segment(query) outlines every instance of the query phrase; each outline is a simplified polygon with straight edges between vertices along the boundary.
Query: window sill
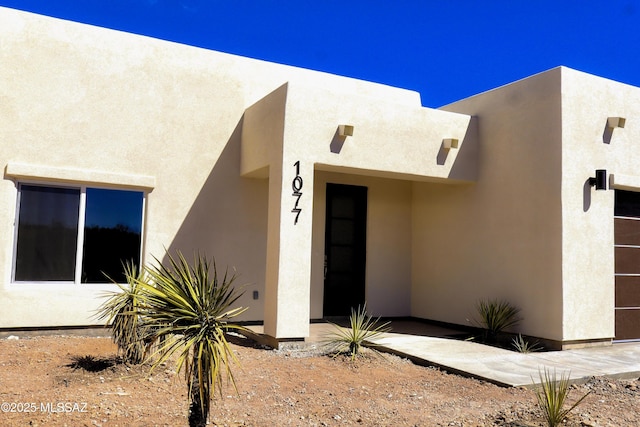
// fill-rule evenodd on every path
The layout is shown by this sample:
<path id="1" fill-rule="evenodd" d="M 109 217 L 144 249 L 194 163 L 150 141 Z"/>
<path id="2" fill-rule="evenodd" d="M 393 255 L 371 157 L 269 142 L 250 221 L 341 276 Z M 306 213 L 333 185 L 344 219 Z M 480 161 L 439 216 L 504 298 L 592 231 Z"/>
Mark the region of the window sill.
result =
<path id="1" fill-rule="evenodd" d="M 116 186 L 124 188 L 137 189 L 148 191 L 152 191 L 155 187 L 156 183 L 155 177 L 143 175 L 122 174 L 85 169 L 63 168 L 12 162 L 9 162 L 5 169 L 5 177 L 15 179 L 24 179 L 44 181 L 48 181 L 89 184 L 98 184 Z"/>

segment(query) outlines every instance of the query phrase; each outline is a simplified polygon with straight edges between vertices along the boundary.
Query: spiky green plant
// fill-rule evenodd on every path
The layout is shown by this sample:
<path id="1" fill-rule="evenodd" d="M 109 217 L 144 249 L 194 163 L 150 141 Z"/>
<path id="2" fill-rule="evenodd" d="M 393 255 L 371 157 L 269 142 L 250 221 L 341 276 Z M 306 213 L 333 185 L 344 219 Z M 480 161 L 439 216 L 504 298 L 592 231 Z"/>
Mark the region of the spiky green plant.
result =
<path id="1" fill-rule="evenodd" d="M 113 341 L 118 347 L 119 352 L 125 363 L 138 364 L 144 360 L 146 348 L 145 341 L 145 328 L 138 310 L 142 302 L 141 287 L 138 285 L 144 281 L 144 277 L 133 262 L 127 262 L 122 265 L 127 284 L 121 284 L 111 279 L 110 280 L 119 287 L 119 291 L 107 293 L 108 298 L 98 310 L 97 317 L 102 320 L 106 319 L 107 324 L 111 324 L 111 333 Z"/>
<path id="2" fill-rule="evenodd" d="M 167 266 L 156 259 L 156 265 L 145 268 L 150 282 L 140 282 L 145 295 L 142 313 L 148 327 L 153 329 L 155 338 L 165 338 L 158 344 L 152 369 L 158 366 L 177 353 L 177 372 L 184 370 L 190 399 L 189 416 L 189 426 L 205 426 L 210 410 L 210 402 L 215 393 L 216 386 L 221 391 L 224 374 L 237 390 L 230 363 L 239 364 L 224 334 L 232 330 L 244 330 L 241 326 L 229 323 L 232 318 L 244 312 L 245 308 L 230 308 L 242 294 L 234 288 L 235 274 L 230 276 L 225 272 L 223 277 L 218 276 L 215 261 L 210 261 L 204 256 L 196 253 L 192 267 L 179 251 L 175 257 L 167 253 Z"/>
<path id="3" fill-rule="evenodd" d="M 543 349 L 539 345 L 539 341 L 532 342 L 522 337 L 522 335 L 518 333 L 518 337 L 512 339 L 512 344 L 516 351 L 523 353 L 529 353 L 539 351 Z"/>
<path id="4" fill-rule="evenodd" d="M 543 373 L 539 371 L 540 385 L 536 392 L 537 401 L 543 413 L 544 419 L 549 427 L 555 427 L 560 425 L 571 411 L 581 403 L 591 392 L 586 393 L 567 409 L 564 408 L 569 391 L 569 375 L 562 374 L 559 380 L 557 378 L 555 368 L 552 374 L 546 367 Z"/>
<path id="5" fill-rule="evenodd" d="M 380 317 L 374 319 L 366 313 L 366 302 L 361 308 L 359 305 L 357 309 L 352 308 L 350 318 L 350 328 L 344 328 L 338 325 L 333 324 L 335 330 L 327 335 L 324 340 L 330 352 L 337 354 L 341 354 L 346 353 L 350 355 L 352 361 L 356 359 L 362 346 L 369 343 L 374 339 L 382 334 L 391 330 L 389 326 L 391 322 L 380 323 Z"/>
<path id="6" fill-rule="evenodd" d="M 495 341 L 499 333 L 508 328 L 514 326 L 519 323 L 521 319 L 519 316 L 520 309 L 512 305 L 505 300 L 491 299 L 481 300 L 477 303 L 476 308 L 479 317 L 478 322 L 481 327 L 485 329 L 485 339 L 488 341 Z"/>

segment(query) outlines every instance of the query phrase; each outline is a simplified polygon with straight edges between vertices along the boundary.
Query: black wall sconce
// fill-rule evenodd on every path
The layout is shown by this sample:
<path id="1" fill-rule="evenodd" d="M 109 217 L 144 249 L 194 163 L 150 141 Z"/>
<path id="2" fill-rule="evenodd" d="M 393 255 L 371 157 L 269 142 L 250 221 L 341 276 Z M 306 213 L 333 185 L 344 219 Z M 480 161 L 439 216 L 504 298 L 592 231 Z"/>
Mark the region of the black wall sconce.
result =
<path id="1" fill-rule="evenodd" d="M 597 191 L 598 190 L 606 190 L 607 188 L 606 178 L 607 174 L 605 169 L 597 169 L 595 172 L 595 177 L 590 177 L 588 182 L 590 186 L 595 186 Z"/>

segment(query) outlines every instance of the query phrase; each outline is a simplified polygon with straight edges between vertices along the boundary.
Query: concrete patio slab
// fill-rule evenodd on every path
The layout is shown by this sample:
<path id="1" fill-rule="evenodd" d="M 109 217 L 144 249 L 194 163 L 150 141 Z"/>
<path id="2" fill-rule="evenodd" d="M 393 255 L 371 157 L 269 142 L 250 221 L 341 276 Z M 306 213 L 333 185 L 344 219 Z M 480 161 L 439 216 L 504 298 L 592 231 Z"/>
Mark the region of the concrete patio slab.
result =
<path id="1" fill-rule="evenodd" d="M 393 321 L 393 333 L 387 333 L 375 341 L 380 351 L 401 355 L 421 365 L 438 367 L 449 372 L 480 379 L 503 386 L 515 387 L 519 386 L 531 387 L 540 382 L 539 375 L 546 369 L 557 374 L 569 376 L 570 382 L 575 383 L 586 382 L 590 377 L 599 376 L 622 379 L 640 378 L 640 342 L 615 344 L 601 347 L 544 352 L 537 352 L 524 354 L 478 343 L 450 338 L 461 332 L 450 328 L 411 320 Z M 311 323 L 310 328 L 310 337 L 304 341 L 309 345 L 319 345 L 325 336 L 333 330 L 334 326 L 328 323 Z M 262 333 L 262 326 L 250 326 L 258 337 Z"/>

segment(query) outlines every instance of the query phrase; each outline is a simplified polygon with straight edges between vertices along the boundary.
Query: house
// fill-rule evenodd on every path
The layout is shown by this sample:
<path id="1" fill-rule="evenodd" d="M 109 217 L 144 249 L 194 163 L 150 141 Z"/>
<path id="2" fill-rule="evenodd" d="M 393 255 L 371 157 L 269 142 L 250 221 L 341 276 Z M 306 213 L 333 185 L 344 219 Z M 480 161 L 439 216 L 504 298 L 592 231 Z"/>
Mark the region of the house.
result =
<path id="1" fill-rule="evenodd" d="M 116 289 L 102 272 L 117 278 L 121 258 L 148 263 L 178 249 L 188 255 L 198 251 L 215 257 L 218 266 L 236 269 L 247 289 L 239 304 L 250 307 L 241 320 L 264 322 L 265 333 L 277 342 L 308 337 L 310 320 L 349 314 L 349 308 L 365 302 L 375 316 L 417 318 L 467 326 L 479 299 L 502 298 L 521 308 L 523 320 L 516 330 L 562 348 L 640 339 L 640 105 L 640 88 L 560 67 L 437 109 L 424 108 L 416 92 L 298 68 L 270 63 L 8 9 L 0 7 L 0 158 L 4 172 L 0 185 L 0 325 L 1 329 L 92 326 L 104 292 Z"/>

